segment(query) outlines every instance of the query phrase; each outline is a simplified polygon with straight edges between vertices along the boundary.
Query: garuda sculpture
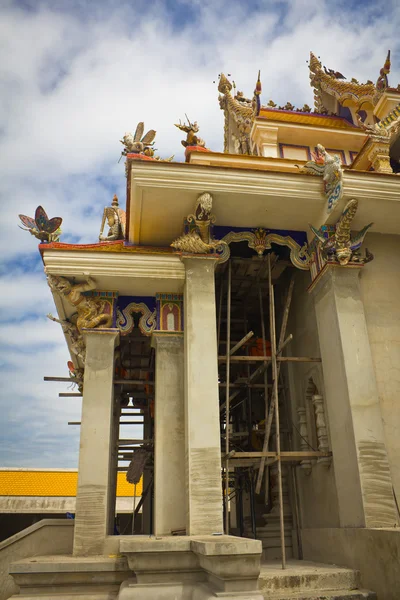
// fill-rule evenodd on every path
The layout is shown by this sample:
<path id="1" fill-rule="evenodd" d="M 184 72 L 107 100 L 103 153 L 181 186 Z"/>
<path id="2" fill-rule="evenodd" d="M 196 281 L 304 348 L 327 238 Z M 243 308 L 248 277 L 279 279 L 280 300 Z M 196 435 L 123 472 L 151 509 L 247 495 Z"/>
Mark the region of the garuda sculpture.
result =
<path id="1" fill-rule="evenodd" d="M 205 141 L 196 135 L 198 133 L 199 129 L 198 123 L 196 121 L 191 123 L 189 119 L 185 114 L 188 124 L 182 124 L 180 120 L 179 124 L 175 124 L 176 127 L 187 134 L 186 140 L 182 140 L 181 143 L 185 148 L 189 146 L 198 146 L 205 147 Z"/>
<path id="2" fill-rule="evenodd" d="M 136 154 L 143 154 L 150 157 L 154 157 L 154 139 L 156 135 L 156 130 L 149 130 L 143 137 L 144 127 L 144 122 L 139 122 L 136 128 L 134 136 L 130 133 L 126 133 L 120 141 L 124 146 L 124 149 L 120 155 L 125 156 L 129 153 Z"/>
<path id="3" fill-rule="evenodd" d="M 35 217 L 33 218 L 20 214 L 19 217 L 22 223 L 25 227 L 19 227 L 24 230 L 28 231 L 34 236 L 42 242 L 58 242 L 61 232 L 60 226 L 62 222 L 62 218 L 56 217 L 49 219 L 45 211 L 42 206 L 38 206 L 35 212 Z"/>
<path id="4" fill-rule="evenodd" d="M 357 234 L 351 237 L 351 224 L 358 207 L 358 202 L 355 198 L 348 202 L 343 211 L 341 216 L 336 224 L 334 236 L 327 238 L 318 230 L 311 225 L 310 227 L 319 242 L 322 252 L 326 259 L 339 262 L 340 265 L 344 266 L 351 262 L 365 263 L 373 260 L 373 255 L 366 250 L 366 256 L 362 259 L 358 253 L 367 232 L 373 223 L 368 224 Z"/>
<path id="5" fill-rule="evenodd" d="M 126 213 L 123 209 L 119 208 L 118 198 L 115 194 L 112 201 L 112 206 L 104 208 L 102 222 L 99 237 L 99 241 L 108 241 L 123 240 L 125 237 Z M 106 218 L 109 228 L 107 236 L 103 236 Z"/>
<path id="6" fill-rule="evenodd" d="M 71 304 L 76 307 L 77 316 L 76 323 L 77 328 L 80 334 L 83 328 L 111 327 L 112 323 L 112 315 L 107 310 L 108 304 L 103 300 L 98 300 L 92 297 L 86 296 L 83 292 L 96 289 L 96 282 L 88 276 L 85 283 L 73 284 L 64 277 L 60 276 L 48 275 L 47 280 L 51 289 L 66 297 Z"/>

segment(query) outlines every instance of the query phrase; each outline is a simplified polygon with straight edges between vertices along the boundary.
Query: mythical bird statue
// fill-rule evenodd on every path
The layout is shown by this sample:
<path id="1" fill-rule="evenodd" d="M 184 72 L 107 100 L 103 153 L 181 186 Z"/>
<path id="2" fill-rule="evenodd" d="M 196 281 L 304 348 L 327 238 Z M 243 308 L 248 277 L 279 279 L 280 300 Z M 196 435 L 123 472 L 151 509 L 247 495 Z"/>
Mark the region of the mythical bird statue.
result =
<path id="1" fill-rule="evenodd" d="M 35 217 L 33 218 L 20 214 L 19 215 L 20 220 L 25 227 L 19 227 L 24 230 L 29 232 L 43 243 L 44 242 L 58 242 L 61 232 L 60 226 L 62 222 L 62 218 L 56 217 L 49 219 L 45 211 L 42 206 L 38 206 L 35 212 Z"/>
<path id="2" fill-rule="evenodd" d="M 365 258 L 361 258 L 358 253 L 367 232 L 373 223 L 367 225 L 357 234 L 351 238 L 351 224 L 358 207 L 358 202 L 355 198 L 348 202 L 343 211 L 341 216 L 336 224 L 335 234 L 327 239 L 322 233 L 311 225 L 310 228 L 318 240 L 323 254 L 329 261 L 329 257 L 338 262 L 343 266 L 347 265 L 351 261 L 365 263 L 373 260 L 373 255 L 366 250 L 366 254 Z"/>
<path id="3" fill-rule="evenodd" d="M 154 156 L 154 139 L 156 135 L 156 130 L 149 130 L 143 137 L 144 127 L 144 122 L 139 122 L 134 135 L 130 133 L 126 133 L 120 141 L 124 146 L 124 149 L 120 155 L 125 156 L 129 153 L 138 154 L 143 154 L 152 157 Z"/>

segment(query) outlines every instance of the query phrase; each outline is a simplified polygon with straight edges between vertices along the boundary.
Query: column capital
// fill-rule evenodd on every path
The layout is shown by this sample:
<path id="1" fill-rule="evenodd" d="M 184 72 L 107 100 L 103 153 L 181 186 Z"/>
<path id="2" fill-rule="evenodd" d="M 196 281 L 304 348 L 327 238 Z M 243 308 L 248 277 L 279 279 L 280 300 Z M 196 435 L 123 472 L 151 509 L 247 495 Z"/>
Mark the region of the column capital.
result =
<path id="1" fill-rule="evenodd" d="M 178 347 L 183 346 L 184 336 L 184 332 L 163 332 L 157 331 L 152 333 L 151 340 L 151 346 L 156 349 Z"/>
<path id="2" fill-rule="evenodd" d="M 208 254 L 210 255 L 203 254 L 199 255 L 191 254 L 181 255 L 181 259 L 184 263 L 186 268 L 189 261 L 195 261 L 199 265 L 203 265 L 209 263 L 214 265 L 220 260 L 220 256 L 215 254 Z"/>
<path id="3" fill-rule="evenodd" d="M 334 282 L 343 283 L 352 281 L 357 282 L 360 274 L 360 270 L 364 267 L 364 264 L 352 264 L 344 266 L 334 263 L 327 263 L 308 288 L 307 292 L 316 294 L 320 293 L 325 285 L 329 282 Z"/>
<path id="4" fill-rule="evenodd" d="M 111 340 L 114 336 L 115 345 L 119 341 L 119 337 L 120 333 L 119 329 L 115 328 L 92 328 L 94 329 L 86 328 L 82 328 L 82 334 L 85 338 L 89 337 L 100 336 L 109 337 Z"/>

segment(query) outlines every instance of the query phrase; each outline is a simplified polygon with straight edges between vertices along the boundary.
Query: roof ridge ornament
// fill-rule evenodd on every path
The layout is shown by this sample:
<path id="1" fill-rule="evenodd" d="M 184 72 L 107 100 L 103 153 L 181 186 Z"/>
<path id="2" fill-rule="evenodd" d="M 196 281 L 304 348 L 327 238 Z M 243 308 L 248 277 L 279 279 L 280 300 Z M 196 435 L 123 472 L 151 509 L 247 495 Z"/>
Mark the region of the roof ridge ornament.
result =
<path id="1" fill-rule="evenodd" d="M 389 49 L 388 52 L 385 62 L 383 66 L 380 70 L 380 73 L 376 83 L 376 87 L 378 91 L 378 92 L 382 92 L 387 88 L 389 87 L 388 78 L 387 76 L 390 72 L 391 64 L 390 55 L 391 51 Z"/>
<path id="2" fill-rule="evenodd" d="M 99 236 L 99 242 L 121 240 L 125 239 L 126 213 L 124 210 L 119 207 L 118 198 L 115 193 L 111 204 L 113 205 L 104 208 L 102 221 Z M 109 229 L 107 236 L 103 236 L 106 218 L 108 223 Z"/>
<path id="3" fill-rule="evenodd" d="M 128 154 L 141 154 L 150 157 L 154 157 L 154 148 L 156 131 L 151 129 L 143 136 L 144 128 L 144 122 L 139 122 L 136 128 L 134 136 L 132 133 L 126 133 L 120 141 L 124 148 L 120 156 L 125 156 Z"/>
<path id="4" fill-rule="evenodd" d="M 33 218 L 20 214 L 18 216 L 24 227 L 18 226 L 23 230 L 28 231 L 42 243 L 47 243 L 58 242 L 61 234 L 62 233 L 60 228 L 62 223 L 62 217 L 56 217 L 49 219 L 46 212 L 42 206 L 37 206 L 35 213 L 35 217 Z"/>
<path id="5" fill-rule="evenodd" d="M 186 148 L 192 146 L 199 146 L 205 148 L 206 144 L 204 140 L 196 135 L 199 131 L 199 126 L 197 121 L 191 122 L 190 121 L 186 114 L 185 115 L 188 124 L 183 123 L 179 119 L 179 124 L 175 124 L 175 128 L 176 127 L 187 134 L 186 139 L 181 141 L 181 144 Z"/>

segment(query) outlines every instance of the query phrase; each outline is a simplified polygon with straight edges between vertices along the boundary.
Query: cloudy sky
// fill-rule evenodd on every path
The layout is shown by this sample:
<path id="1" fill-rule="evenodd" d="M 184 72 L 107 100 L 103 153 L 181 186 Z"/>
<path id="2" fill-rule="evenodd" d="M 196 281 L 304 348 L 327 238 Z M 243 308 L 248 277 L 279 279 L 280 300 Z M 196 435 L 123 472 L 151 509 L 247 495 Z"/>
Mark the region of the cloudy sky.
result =
<path id="1" fill-rule="evenodd" d="M 81 399 L 58 399 L 58 391 L 67 391 L 67 384 L 43 383 L 43 375 L 66 375 L 67 350 L 59 326 L 45 319 L 46 312 L 55 312 L 34 238 L 17 228 L 19 212 L 32 216 L 40 203 L 51 216 L 63 216 L 64 242 L 96 242 L 103 210 L 115 192 L 124 203 L 125 182 L 123 160 L 118 164 L 121 148 L 119 139 L 143 119 L 147 128 L 157 129 L 156 146 L 161 157 L 173 154 L 182 161 L 181 133 L 172 125 L 186 113 L 200 124 L 200 133 L 212 150 L 223 150 L 223 121 L 217 98 L 216 81 L 220 72 L 231 73 L 241 90 L 251 96 L 259 68 L 262 74 L 263 102 L 293 103 L 299 106 L 313 103 L 306 62 L 312 49 L 326 65 L 361 81 L 377 78 L 389 47 L 392 51 L 391 85 L 400 82 L 400 4 L 395 0 L 386 2 L 305 0 L 159 0 L 96 0 L 1 0 L 0 5 L 0 190 L 2 207 L 0 323 L 1 413 L 0 466 L 41 467 L 77 467 L 79 428 L 66 425 L 68 420 L 80 420 Z"/>

